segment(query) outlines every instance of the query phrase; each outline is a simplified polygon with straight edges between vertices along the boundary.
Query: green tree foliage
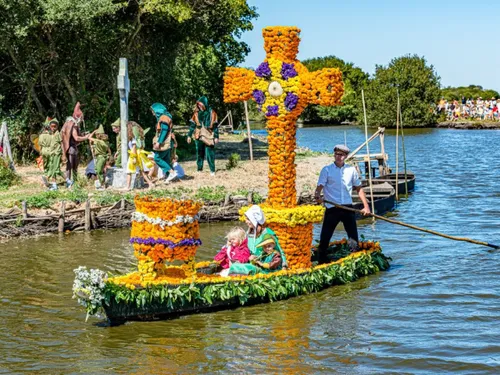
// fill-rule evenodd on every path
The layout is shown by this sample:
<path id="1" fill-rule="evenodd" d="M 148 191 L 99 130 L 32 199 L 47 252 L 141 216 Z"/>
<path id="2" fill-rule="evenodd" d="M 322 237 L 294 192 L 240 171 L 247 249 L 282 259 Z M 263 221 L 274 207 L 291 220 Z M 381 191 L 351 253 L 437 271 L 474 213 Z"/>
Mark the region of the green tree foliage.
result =
<path id="1" fill-rule="evenodd" d="M 404 125 L 414 127 L 431 125 L 436 123 L 437 117 L 433 112 L 433 106 L 439 98 L 440 92 L 440 78 L 435 71 L 432 65 L 428 66 L 425 58 L 414 55 L 406 55 L 392 60 L 388 66 L 377 65 L 375 75 L 365 92 L 368 122 L 369 126 L 378 126 L 395 127 L 397 110 L 397 90 L 398 88 Z"/>
<path id="2" fill-rule="evenodd" d="M 148 108 L 155 101 L 165 103 L 174 115 L 175 124 L 185 124 L 198 97 L 204 94 L 208 96 L 214 108 L 222 112 L 222 75 L 226 66 L 240 64 L 249 51 L 249 47 L 238 39 L 242 32 L 252 29 L 251 21 L 257 16 L 255 9 L 242 0 L 26 0 L 20 1 L 0 0 L 0 22 L 2 29 L 0 36 L 0 118 L 9 118 L 9 127 L 13 145 L 19 157 L 29 149 L 29 133 L 38 133 L 42 120 L 47 116 L 56 116 L 61 120 L 71 114 L 76 101 L 82 102 L 88 130 L 101 122 L 109 129 L 109 124 L 119 116 L 119 100 L 116 84 L 119 57 L 128 57 L 131 91 L 129 99 L 130 117 L 145 127 L 153 126 L 154 120 Z"/>
<path id="3" fill-rule="evenodd" d="M 343 106 L 326 107 L 322 106 L 309 106 L 304 112 L 303 117 L 306 122 L 315 123 L 322 123 L 339 124 L 345 121 L 355 121 L 359 115 L 361 106 L 361 90 L 368 83 L 369 75 L 361 69 L 350 62 L 346 62 L 341 59 L 334 56 L 328 56 L 324 57 L 305 60 L 302 63 L 311 71 L 319 70 L 325 68 L 339 68 L 343 75 L 345 92 L 342 99 Z"/>
<path id="4" fill-rule="evenodd" d="M 475 85 L 471 85 L 466 87 L 449 87 L 441 89 L 441 97 L 447 100 L 460 100 L 463 95 L 466 99 L 471 98 L 475 100 L 479 97 L 484 98 L 482 99 L 499 98 L 500 94 L 496 91 L 491 89 L 485 89 L 481 86 Z"/>

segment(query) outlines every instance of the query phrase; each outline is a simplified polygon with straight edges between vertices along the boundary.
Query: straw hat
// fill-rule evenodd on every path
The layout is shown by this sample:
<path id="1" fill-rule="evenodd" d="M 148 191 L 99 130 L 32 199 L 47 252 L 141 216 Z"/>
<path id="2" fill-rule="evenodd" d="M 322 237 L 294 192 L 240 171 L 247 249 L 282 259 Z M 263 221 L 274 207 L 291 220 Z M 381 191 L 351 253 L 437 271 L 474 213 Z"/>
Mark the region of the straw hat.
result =
<path id="1" fill-rule="evenodd" d="M 276 244 L 275 240 L 274 240 L 273 236 L 267 233 L 263 236 L 263 237 L 262 241 L 256 245 L 257 248 L 264 247 L 264 246 L 273 243 L 271 244 Z"/>

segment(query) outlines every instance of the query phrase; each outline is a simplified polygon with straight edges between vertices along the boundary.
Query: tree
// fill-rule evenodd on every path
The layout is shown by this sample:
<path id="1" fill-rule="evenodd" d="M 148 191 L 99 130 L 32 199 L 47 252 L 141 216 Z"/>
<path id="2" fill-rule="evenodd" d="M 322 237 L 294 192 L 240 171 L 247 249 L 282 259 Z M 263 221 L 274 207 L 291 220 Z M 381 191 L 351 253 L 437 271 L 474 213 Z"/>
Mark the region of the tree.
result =
<path id="1" fill-rule="evenodd" d="M 334 56 L 328 56 L 324 57 L 305 60 L 302 63 L 307 67 L 309 71 L 313 71 L 325 68 L 339 68 L 343 75 L 344 87 L 345 91 L 342 100 L 343 105 L 331 107 L 315 106 L 309 106 L 302 116 L 305 121 L 313 123 L 322 123 L 339 124 L 346 121 L 355 121 L 359 114 L 359 110 L 361 107 L 361 89 L 368 83 L 369 75 L 361 69 L 350 62 L 347 63 L 341 59 Z"/>
<path id="2" fill-rule="evenodd" d="M 156 101 L 165 103 L 174 115 L 175 124 L 186 123 L 196 99 L 202 95 L 207 95 L 216 109 L 222 110 L 222 75 L 226 66 L 240 64 L 249 51 L 249 47 L 238 39 L 242 32 L 252 29 L 252 21 L 258 14 L 243 0 L 78 0 L 26 0 L 20 1 L 0 0 L 0 21 L 2 28 L 0 35 L 0 118 L 9 117 L 10 132 L 19 157 L 28 149 L 29 134 L 39 131 L 42 120 L 47 116 L 56 116 L 61 120 L 71 114 L 76 101 L 80 101 L 83 105 L 88 130 L 101 122 L 106 127 L 119 116 L 119 104 L 116 80 L 119 57 L 128 57 L 131 88 L 129 103 L 131 117 L 146 127 L 153 125 L 154 121 L 148 107 Z"/>
<path id="3" fill-rule="evenodd" d="M 428 126 L 437 123 L 437 116 L 433 112 L 432 108 L 439 98 L 440 92 L 440 78 L 435 71 L 432 65 L 428 66 L 425 59 L 416 55 L 407 55 L 393 59 L 386 68 L 386 66 L 377 65 L 375 75 L 368 87 L 365 94 L 368 122 L 370 126 L 378 126 L 395 127 L 397 110 L 397 93 L 399 89 L 400 102 L 402 113 L 402 120 L 405 126 Z"/>
<path id="4" fill-rule="evenodd" d="M 493 97 L 500 98 L 500 94 L 496 91 L 491 89 L 483 89 L 483 87 L 478 85 L 470 85 L 466 87 L 463 86 L 459 87 L 446 87 L 441 90 L 441 97 L 445 97 L 444 98 L 449 101 L 454 100 L 459 100 L 463 97 L 467 98 L 471 98 L 475 100 L 479 97 L 481 97 L 484 99 L 489 99 Z"/>

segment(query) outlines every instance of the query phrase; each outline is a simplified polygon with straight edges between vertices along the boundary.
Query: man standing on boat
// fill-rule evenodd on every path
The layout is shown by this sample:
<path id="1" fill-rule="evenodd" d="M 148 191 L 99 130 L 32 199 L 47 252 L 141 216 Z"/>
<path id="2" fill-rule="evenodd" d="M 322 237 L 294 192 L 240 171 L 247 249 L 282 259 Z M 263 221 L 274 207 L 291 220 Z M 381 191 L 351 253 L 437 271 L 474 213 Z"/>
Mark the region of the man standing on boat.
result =
<path id="1" fill-rule="evenodd" d="M 360 179 L 356 169 L 352 166 L 345 164 L 345 160 L 350 151 L 348 147 L 344 145 L 336 145 L 334 148 L 334 155 L 335 161 L 321 170 L 315 194 L 315 198 L 318 203 L 325 203 L 326 209 L 325 211 L 318 249 L 319 259 L 319 264 L 328 262 L 326 252 L 332 236 L 339 222 L 342 222 L 349 238 L 359 243 L 357 226 L 354 212 L 335 207 L 332 203 L 352 208 L 352 192 L 353 188 L 357 191 L 364 207 L 360 212 L 364 215 L 370 214 L 370 210 L 365 193 L 362 188 Z M 321 195 L 321 191 L 324 195 L 322 199 Z"/>

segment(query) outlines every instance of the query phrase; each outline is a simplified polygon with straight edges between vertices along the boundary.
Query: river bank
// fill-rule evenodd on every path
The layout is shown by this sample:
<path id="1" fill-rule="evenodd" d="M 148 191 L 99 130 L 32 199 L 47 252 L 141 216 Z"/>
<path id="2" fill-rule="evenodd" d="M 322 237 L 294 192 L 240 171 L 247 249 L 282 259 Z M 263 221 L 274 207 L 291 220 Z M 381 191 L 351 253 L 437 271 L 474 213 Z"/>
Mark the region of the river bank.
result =
<path id="1" fill-rule="evenodd" d="M 449 121 L 441 122 L 436 125 L 436 128 L 443 128 L 464 129 L 500 129 L 500 122 L 496 121 L 495 122 L 491 121 L 472 121 L 460 120 L 458 121 Z"/>
<path id="2" fill-rule="evenodd" d="M 69 190 L 61 186 L 58 191 L 47 191 L 41 182 L 41 172 L 34 166 L 17 166 L 16 170 L 20 177 L 20 183 L 0 193 L 0 239 L 26 235 L 33 235 L 57 232 L 124 227 L 130 225 L 130 215 L 134 211 L 133 200 L 136 194 L 152 196 L 202 200 L 205 206 L 200 213 L 202 222 L 237 219 L 239 207 L 251 203 L 260 203 L 267 197 L 268 169 L 267 142 L 264 137 L 258 137 L 252 140 L 254 160 L 249 161 L 248 140 L 240 135 L 221 135 L 221 141 L 217 147 L 216 175 L 211 177 L 208 171 L 198 172 L 194 158 L 180 163 L 187 173 L 184 179 L 168 184 L 158 184 L 152 189 L 140 189 L 132 191 L 125 191 L 109 188 L 105 191 L 94 190 L 93 184 L 84 177 L 80 179 L 80 185 Z M 321 168 L 331 161 L 329 155 L 304 149 L 297 149 L 297 191 L 299 196 L 312 194 Z M 240 158 L 235 167 L 228 169 L 228 159 L 236 153 Z M 79 172 L 84 173 L 82 166 Z M 60 224 L 63 216 L 64 222 Z"/>

